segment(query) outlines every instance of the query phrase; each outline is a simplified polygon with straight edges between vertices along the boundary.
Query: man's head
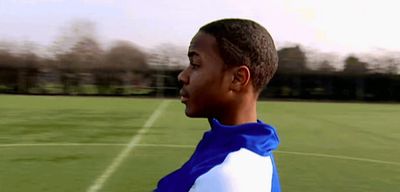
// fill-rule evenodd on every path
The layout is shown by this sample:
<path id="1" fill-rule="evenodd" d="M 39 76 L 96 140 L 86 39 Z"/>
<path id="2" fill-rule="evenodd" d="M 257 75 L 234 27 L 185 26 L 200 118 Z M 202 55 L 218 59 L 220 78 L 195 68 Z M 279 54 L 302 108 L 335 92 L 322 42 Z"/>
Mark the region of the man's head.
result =
<path id="1" fill-rule="evenodd" d="M 188 56 L 191 64 L 183 71 L 179 74 L 178 79 L 184 85 L 181 90 L 182 102 L 186 104 L 186 115 L 193 117 L 216 117 L 233 110 L 245 100 L 250 98 L 255 101 L 259 93 L 272 77 L 277 68 L 277 55 L 273 41 L 267 30 L 260 25 L 250 20 L 236 19 L 223 19 L 208 24 L 200 28 L 199 32 L 194 36 L 189 47 Z"/>
<path id="2" fill-rule="evenodd" d="M 210 34 L 216 38 L 217 43 L 221 56 L 227 68 L 240 65 L 245 65 L 249 67 L 251 74 L 251 80 L 256 91 L 261 91 L 273 76 L 278 66 L 278 58 L 274 43 L 272 38 L 266 29 L 254 21 L 241 19 L 224 19 L 222 20 L 214 21 L 200 28 L 200 31 Z"/>

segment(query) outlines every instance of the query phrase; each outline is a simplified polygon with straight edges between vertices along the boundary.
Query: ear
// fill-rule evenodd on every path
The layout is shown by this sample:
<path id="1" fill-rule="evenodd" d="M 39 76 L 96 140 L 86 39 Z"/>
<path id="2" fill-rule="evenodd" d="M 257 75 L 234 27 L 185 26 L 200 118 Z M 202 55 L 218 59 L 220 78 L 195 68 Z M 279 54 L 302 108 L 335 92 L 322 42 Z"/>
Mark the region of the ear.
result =
<path id="1" fill-rule="evenodd" d="M 244 65 L 240 65 L 242 66 L 234 67 L 233 69 L 232 80 L 231 84 L 230 89 L 234 91 L 240 91 L 243 89 L 247 87 L 250 82 L 251 75 L 248 67 Z"/>

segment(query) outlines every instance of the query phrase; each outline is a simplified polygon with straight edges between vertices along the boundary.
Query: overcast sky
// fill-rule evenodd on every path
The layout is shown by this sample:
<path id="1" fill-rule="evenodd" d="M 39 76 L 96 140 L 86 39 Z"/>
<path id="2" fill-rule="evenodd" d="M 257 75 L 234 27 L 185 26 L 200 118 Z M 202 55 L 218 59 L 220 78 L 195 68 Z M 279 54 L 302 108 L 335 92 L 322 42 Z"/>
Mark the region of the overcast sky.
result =
<path id="1" fill-rule="evenodd" d="M 163 43 L 170 43 L 182 46 L 186 46 L 199 27 L 213 20 L 229 17 L 249 18 L 258 22 L 267 28 L 279 46 L 289 43 L 296 43 L 325 52 L 352 53 L 372 51 L 379 49 L 400 51 L 400 26 L 396 20 L 400 19 L 399 3 L 395 0 L 276 0 L 203 0 L 199 1 L 185 0 L 0 0 L 0 40 L 15 41 L 33 41 L 45 45 L 50 44 L 61 32 L 62 27 L 77 19 L 85 19 L 96 23 L 98 33 L 100 38 L 107 41 L 116 40 L 129 40 L 143 47 L 150 48 Z"/>

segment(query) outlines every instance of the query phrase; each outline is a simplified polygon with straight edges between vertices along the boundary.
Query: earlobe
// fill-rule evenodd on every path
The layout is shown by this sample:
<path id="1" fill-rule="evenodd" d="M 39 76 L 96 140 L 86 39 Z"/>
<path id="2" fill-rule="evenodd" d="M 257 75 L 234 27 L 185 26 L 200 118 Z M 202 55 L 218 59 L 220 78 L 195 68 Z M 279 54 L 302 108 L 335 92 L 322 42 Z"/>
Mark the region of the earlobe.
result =
<path id="1" fill-rule="evenodd" d="M 248 86 L 248 85 L 250 81 L 250 71 L 248 67 L 244 65 L 234 68 L 232 81 L 231 86 L 231 90 L 236 91 L 240 91 Z"/>

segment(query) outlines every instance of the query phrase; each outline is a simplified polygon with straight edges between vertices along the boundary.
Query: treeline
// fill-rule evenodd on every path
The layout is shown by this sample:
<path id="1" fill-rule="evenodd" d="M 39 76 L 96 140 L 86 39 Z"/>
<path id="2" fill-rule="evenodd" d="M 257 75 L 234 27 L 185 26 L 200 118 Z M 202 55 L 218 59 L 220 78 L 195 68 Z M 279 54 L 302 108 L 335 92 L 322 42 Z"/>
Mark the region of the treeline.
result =
<path id="1" fill-rule="evenodd" d="M 335 68 L 326 57 L 307 58 L 305 52 L 298 46 L 284 48 L 278 51 L 280 61 L 277 74 L 272 80 L 267 89 L 263 92 L 263 96 L 277 98 L 311 99 L 318 100 L 352 100 L 375 101 L 400 101 L 400 77 L 399 73 L 400 59 L 400 54 L 395 53 L 380 55 L 365 55 L 365 62 L 353 55 L 347 56 L 343 61 L 343 68 L 339 69 Z M 314 58 L 314 63 L 311 62 Z"/>
<path id="2" fill-rule="evenodd" d="M 324 100 L 344 100 L 375 101 L 391 101 L 400 102 L 400 76 L 392 74 L 362 74 L 354 75 L 335 73 L 326 74 L 312 73 L 294 74 L 282 73 L 278 73 L 271 82 L 267 89 L 262 93 L 263 97 L 282 99 L 301 99 Z"/>
<path id="3" fill-rule="evenodd" d="M 116 41 L 106 46 L 97 40 L 95 31 L 90 23 L 77 22 L 70 26 L 54 43 L 49 54 L 40 54 L 33 45 L 17 51 L 12 43 L 5 44 L 0 42 L 0 93 L 23 94 L 51 94 L 74 95 L 128 95 L 163 96 L 177 96 L 179 91 L 177 79 L 177 75 L 187 64 L 186 54 L 184 49 L 171 45 L 162 45 L 150 51 L 146 51 L 127 41 Z M 400 54 L 387 52 L 371 55 L 350 55 L 338 61 L 338 56 L 306 50 L 299 46 L 288 46 L 278 50 L 279 58 L 279 67 L 276 75 L 263 93 L 261 97 L 305 99 L 352 100 L 391 101 L 400 101 L 400 80 L 399 76 Z"/>
<path id="4" fill-rule="evenodd" d="M 175 59 L 162 54 L 147 54 L 128 42 L 117 42 L 107 50 L 102 50 L 98 44 L 93 39 L 82 39 L 67 52 L 51 58 L 41 57 L 33 53 L 26 53 L 14 54 L 6 50 L 0 50 L 0 93 L 27 94 L 95 95 L 134 95 L 157 96 L 177 96 L 179 87 L 177 76 L 184 66 L 182 59 Z M 396 69 L 395 65 L 389 65 L 390 69 L 379 68 L 379 71 L 372 69 L 370 64 L 360 61 L 356 56 L 348 56 L 344 61 L 343 69 L 339 70 L 323 61 L 319 67 L 313 69 L 308 66 L 306 55 L 299 46 L 279 49 L 279 67 L 276 75 L 263 93 L 261 97 L 280 98 L 338 100 L 394 101 L 400 101 L 400 75 L 394 72 Z"/>
<path id="5" fill-rule="evenodd" d="M 41 57 L 31 52 L 14 54 L 6 50 L 0 50 L 0 92 L 5 93 L 34 94 L 121 94 L 125 86 L 148 87 L 150 79 L 147 58 L 146 54 L 128 42 L 116 42 L 109 50 L 102 50 L 97 42 L 92 39 L 86 38 L 79 41 L 68 51 L 50 58 Z"/>

